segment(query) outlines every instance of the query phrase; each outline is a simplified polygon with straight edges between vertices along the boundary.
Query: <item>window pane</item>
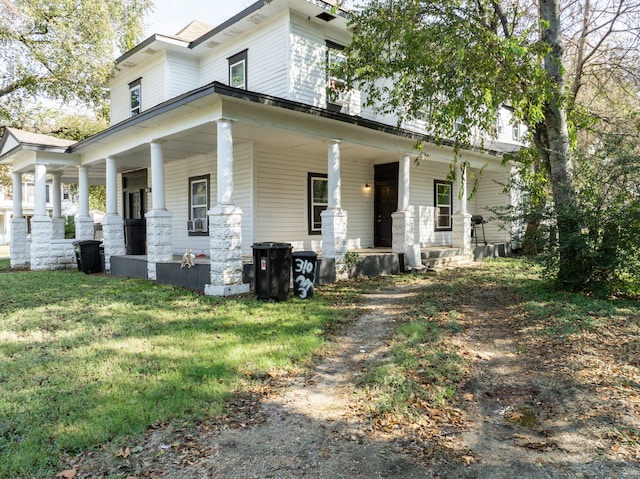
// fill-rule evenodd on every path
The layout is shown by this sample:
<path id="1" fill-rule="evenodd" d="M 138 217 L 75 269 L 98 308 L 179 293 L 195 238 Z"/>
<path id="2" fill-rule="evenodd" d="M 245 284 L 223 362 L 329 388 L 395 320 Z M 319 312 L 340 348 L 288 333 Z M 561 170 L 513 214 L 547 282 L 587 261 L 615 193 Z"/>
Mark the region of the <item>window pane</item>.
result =
<path id="1" fill-rule="evenodd" d="M 230 66 L 230 76 L 231 86 L 237 88 L 245 88 L 245 63 L 246 62 L 242 61 Z"/>
<path id="2" fill-rule="evenodd" d="M 207 217 L 207 208 L 205 207 L 200 206 L 196 207 L 192 207 L 192 219 L 206 219 Z"/>
<path id="3" fill-rule="evenodd" d="M 207 200 L 206 181 L 196 182 L 192 183 L 192 206 L 200 206 L 204 205 L 206 208 Z"/>
<path id="4" fill-rule="evenodd" d="M 313 211 L 313 230 L 321 230 L 322 223 L 321 216 L 321 212 L 325 210 L 327 206 L 314 206 Z"/>
<path id="5" fill-rule="evenodd" d="M 140 112 L 140 96 L 141 90 L 139 85 L 130 89 L 130 106 L 132 114 L 136 114 Z"/>
<path id="6" fill-rule="evenodd" d="M 315 178 L 312 180 L 313 184 L 313 203 L 319 203 L 328 204 L 328 180 L 323 178 Z"/>
<path id="7" fill-rule="evenodd" d="M 446 205 L 450 204 L 450 189 L 449 185 L 443 184 L 439 184 L 437 187 L 437 205 Z"/>

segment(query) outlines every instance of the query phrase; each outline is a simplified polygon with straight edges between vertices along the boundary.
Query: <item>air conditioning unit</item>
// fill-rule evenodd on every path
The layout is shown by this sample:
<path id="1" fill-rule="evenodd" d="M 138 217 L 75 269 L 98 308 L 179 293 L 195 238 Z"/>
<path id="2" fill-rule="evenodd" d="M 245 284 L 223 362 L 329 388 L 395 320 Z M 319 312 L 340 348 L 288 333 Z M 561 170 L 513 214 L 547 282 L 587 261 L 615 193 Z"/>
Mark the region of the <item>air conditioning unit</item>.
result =
<path id="1" fill-rule="evenodd" d="M 347 105 L 350 103 L 350 93 L 343 90 L 337 92 L 337 95 L 333 101 L 334 104 L 342 106 Z"/>
<path id="2" fill-rule="evenodd" d="M 206 219 L 195 219 L 193 220 L 188 220 L 187 223 L 187 230 L 191 232 L 206 232 L 207 230 L 207 224 Z"/>

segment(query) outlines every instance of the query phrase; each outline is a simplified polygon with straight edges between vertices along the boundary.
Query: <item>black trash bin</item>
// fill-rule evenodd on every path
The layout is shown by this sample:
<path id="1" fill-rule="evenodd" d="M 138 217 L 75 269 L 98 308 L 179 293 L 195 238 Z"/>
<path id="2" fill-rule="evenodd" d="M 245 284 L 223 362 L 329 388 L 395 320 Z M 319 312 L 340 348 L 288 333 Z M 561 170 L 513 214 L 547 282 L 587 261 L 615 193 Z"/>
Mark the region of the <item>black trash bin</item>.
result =
<path id="1" fill-rule="evenodd" d="M 96 240 L 86 240 L 84 241 L 77 241 L 73 243 L 74 247 L 78 270 L 88 274 L 92 274 L 102 272 L 104 271 L 101 259 L 100 250 L 101 242 Z"/>
<path id="2" fill-rule="evenodd" d="M 313 251 L 300 251 L 292 253 L 292 261 L 293 281 L 294 295 L 302 299 L 313 298 L 316 270 L 317 254 Z"/>
<path id="3" fill-rule="evenodd" d="M 271 243 L 257 243 L 253 244 L 254 277 L 254 291 L 259 299 L 284 301 L 289 299 L 291 275 L 291 256 L 292 246 L 288 243 Z"/>
<path id="4" fill-rule="evenodd" d="M 144 219 L 127 219 L 124 225 L 125 233 L 126 255 L 146 255 L 146 223 Z"/>

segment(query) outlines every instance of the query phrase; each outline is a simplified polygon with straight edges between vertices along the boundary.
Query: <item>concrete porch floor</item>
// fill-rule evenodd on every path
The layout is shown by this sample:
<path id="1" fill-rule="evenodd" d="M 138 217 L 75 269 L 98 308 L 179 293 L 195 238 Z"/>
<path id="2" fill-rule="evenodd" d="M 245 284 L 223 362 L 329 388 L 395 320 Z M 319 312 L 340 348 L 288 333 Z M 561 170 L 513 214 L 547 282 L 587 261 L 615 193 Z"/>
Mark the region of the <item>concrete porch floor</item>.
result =
<path id="1" fill-rule="evenodd" d="M 204 291 L 204 285 L 210 283 L 210 257 L 197 257 L 193 258 L 194 268 L 181 267 L 182 255 L 175 255 L 171 261 L 156 264 L 158 282 L 187 288 L 198 291 Z M 460 249 L 447 246 L 421 248 L 422 263 L 428 268 L 446 267 L 481 260 L 488 257 L 506 256 L 510 251 L 509 245 L 503 243 L 478 246 L 472 248 L 472 255 L 462 255 Z M 389 248 L 365 248 L 349 251 L 358 255 L 356 261 L 349 266 L 349 277 L 353 278 L 391 274 L 397 274 L 403 271 L 400 257 Z M 147 255 L 127 255 L 125 256 L 115 256 L 111 258 L 111 275 L 147 279 Z M 327 284 L 335 281 L 335 266 L 332 259 L 325 260 L 318 254 L 316 284 Z M 253 287 L 254 279 L 253 254 L 247 254 L 242 256 L 243 262 L 243 281 Z"/>

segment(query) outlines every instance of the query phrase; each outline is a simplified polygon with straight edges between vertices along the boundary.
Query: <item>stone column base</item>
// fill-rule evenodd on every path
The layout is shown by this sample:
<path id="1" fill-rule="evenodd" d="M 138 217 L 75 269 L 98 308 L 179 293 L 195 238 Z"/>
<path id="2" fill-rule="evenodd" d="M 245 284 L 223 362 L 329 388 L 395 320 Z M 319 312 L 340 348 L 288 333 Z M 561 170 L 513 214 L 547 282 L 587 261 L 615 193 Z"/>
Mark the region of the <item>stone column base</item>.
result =
<path id="1" fill-rule="evenodd" d="M 453 246 L 462 250 L 463 254 L 471 254 L 471 214 L 467 213 L 457 213 L 453 215 Z"/>
<path id="2" fill-rule="evenodd" d="M 60 217 L 56 218 L 51 218 L 51 239 L 65 239 L 65 220 Z"/>
<path id="3" fill-rule="evenodd" d="M 103 238 L 105 261 L 105 270 L 110 272 L 110 260 L 112 256 L 121 256 L 126 254 L 126 250 L 125 246 L 123 220 L 119 215 L 113 214 L 105 215 L 102 221 Z"/>
<path id="4" fill-rule="evenodd" d="M 36 216 L 31 217 L 31 232 L 32 238 L 30 252 L 30 260 L 31 270 L 36 271 L 48 270 L 51 269 L 50 261 L 51 237 L 51 219 L 47 216 Z"/>
<path id="5" fill-rule="evenodd" d="M 79 216 L 75 218 L 75 226 L 76 230 L 75 234 L 75 238 L 77 241 L 92 240 L 94 239 L 94 223 L 92 217 L 88 216 L 86 217 L 81 217 Z"/>
<path id="6" fill-rule="evenodd" d="M 397 211 L 392 214 L 392 251 L 397 254 L 405 254 L 408 248 L 414 244 L 414 216 L 412 210 L 406 210 L 402 211 Z"/>
<path id="7" fill-rule="evenodd" d="M 11 223 L 10 264 L 12 268 L 24 268 L 30 264 L 30 243 L 27 237 L 27 221 L 24 217 L 17 218 L 13 217 Z"/>
<path id="8" fill-rule="evenodd" d="M 321 213 L 322 223 L 322 249 L 323 257 L 327 258 L 331 258 L 335 260 L 336 280 L 348 280 L 348 269 L 345 257 L 348 250 L 347 235 L 348 215 L 346 210 L 336 208 L 334 209 L 326 209 Z"/>
<path id="9" fill-rule="evenodd" d="M 211 284 L 205 285 L 204 291 L 205 295 L 220 296 L 227 296 L 249 292 L 250 285 L 242 282 L 243 271 L 242 256 L 242 210 L 234 205 L 219 205 L 208 211 L 209 221 L 211 276 Z"/>
<path id="10" fill-rule="evenodd" d="M 156 269 L 156 262 L 162 262 L 171 261 L 173 257 L 171 236 L 172 228 L 171 220 L 172 216 L 171 213 L 165 210 L 151 210 L 146 215 L 147 255 L 147 261 L 148 279 L 157 280 Z"/>

